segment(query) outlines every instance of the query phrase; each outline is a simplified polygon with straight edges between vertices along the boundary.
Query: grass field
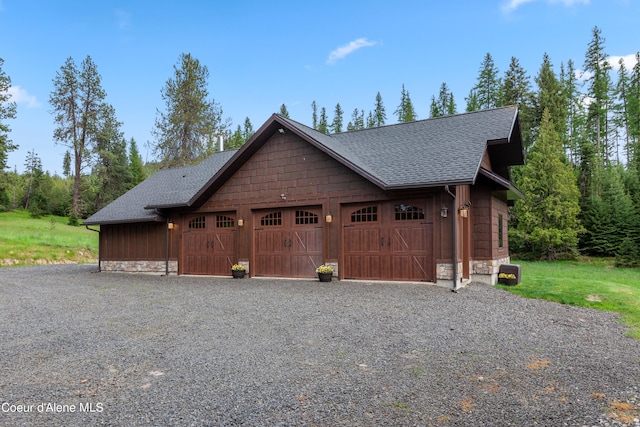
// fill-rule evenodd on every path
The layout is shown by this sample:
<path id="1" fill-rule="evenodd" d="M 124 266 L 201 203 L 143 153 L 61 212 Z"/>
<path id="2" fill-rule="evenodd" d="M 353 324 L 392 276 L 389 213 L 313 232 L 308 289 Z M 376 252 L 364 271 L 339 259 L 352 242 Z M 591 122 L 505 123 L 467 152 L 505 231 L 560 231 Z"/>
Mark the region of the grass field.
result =
<path id="1" fill-rule="evenodd" d="M 511 262 L 522 265 L 522 284 L 515 286 L 498 286 L 520 296 L 553 301 L 564 304 L 587 307 L 619 313 L 622 317 L 622 321 L 630 327 L 629 336 L 640 339 L 640 269 L 622 268 L 614 268 L 612 260 L 596 259 L 587 259 L 578 261 L 529 262 L 515 260 Z"/>
<path id="2" fill-rule="evenodd" d="M 0 212 L 0 266 L 45 264 L 70 262 L 77 263 L 97 262 L 98 246 L 98 233 L 88 230 L 84 227 L 74 227 L 68 225 L 68 219 L 64 217 L 49 216 L 37 219 L 31 218 L 28 212 L 24 211 Z"/>

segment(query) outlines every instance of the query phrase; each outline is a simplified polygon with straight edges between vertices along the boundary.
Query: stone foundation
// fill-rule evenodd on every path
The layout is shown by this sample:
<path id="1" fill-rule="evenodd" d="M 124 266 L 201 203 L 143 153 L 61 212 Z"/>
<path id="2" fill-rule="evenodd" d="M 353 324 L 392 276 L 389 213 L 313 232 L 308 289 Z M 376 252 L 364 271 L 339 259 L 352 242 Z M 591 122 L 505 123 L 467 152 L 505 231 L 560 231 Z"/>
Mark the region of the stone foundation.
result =
<path id="1" fill-rule="evenodd" d="M 470 262 L 470 280 L 461 280 L 458 286 L 464 286 L 470 281 L 475 281 L 487 284 L 493 285 L 497 283 L 499 269 L 500 265 L 510 263 L 510 257 L 507 257 L 494 260 L 479 260 Z M 449 263 L 440 263 L 436 265 L 436 284 L 440 286 L 451 288 L 453 284 L 453 264 Z M 458 273 L 462 275 L 462 263 L 458 263 Z"/>
<path id="2" fill-rule="evenodd" d="M 100 261 L 100 267 L 101 271 L 116 272 L 132 272 L 147 273 L 164 274 L 166 271 L 166 265 L 165 261 L 136 260 L 138 261 Z M 169 274 L 177 274 L 178 270 L 178 264 L 177 260 L 169 260 Z"/>
<path id="3" fill-rule="evenodd" d="M 491 285 L 495 285 L 497 282 L 500 265 L 510 263 L 510 256 L 494 260 L 485 260 L 471 261 L 471 277 L 472 281 L 476 281 Z"/>
<path id="4" fill-rule="evenodd" d="M 238 261 L 238 264 L 245 267 L 245 273 L 248 277 L 249 275 L 249 261 Z"/>
<path id="5" fill-rule="evenodd" d="M 331 267 L 333 271 L 333 277 L 338 277 L 338 263 L 336 262 L 327 262 L 323 264 Z"/>

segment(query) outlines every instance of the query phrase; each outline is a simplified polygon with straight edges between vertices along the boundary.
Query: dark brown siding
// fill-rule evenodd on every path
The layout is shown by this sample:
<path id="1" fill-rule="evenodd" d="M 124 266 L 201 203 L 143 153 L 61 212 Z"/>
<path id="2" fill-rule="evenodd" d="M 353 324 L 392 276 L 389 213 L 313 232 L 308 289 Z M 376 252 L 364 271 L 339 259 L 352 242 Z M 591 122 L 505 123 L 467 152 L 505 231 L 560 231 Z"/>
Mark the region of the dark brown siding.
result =
<path id="1" fill-rule="evenodd" d="M 472 227 L 473 233 L 472 254 L 472 258 L 476 260 L 483 260 L 504 258 L 509 255 L 508 246 L 508 208 L 506 202 L 493 195 L 492 190 L 487 184 L 477 184 L 474 188 L 472 199 Z M 499 247 L 499 231 L 498 223 L 499 215 L 502 215 L 503 225 L 503 248 Z"/>
<path id="2" fill-rule="evenodd" d="M 492 197 L 490 192 L 484 187 L 477 185 L 472 198 L 472 231 L 473 235 L 472 240 L 472 253 L 471 255 L 474 260 L 487 260 L 492 259 L 492 238 L 493 234 L 492 223 Z"/>
<path id="3" fill-rule="evenodd" d="M 264 209 L 309 206 L 321 207 L 323 262 L 342 262 L 342 207 L 347 204 L 369 201 L 406 200 L 421 198 L 432 200 L 436 190 L 389 192 L 383 190 L 292 133 L 275 135 L 250 159 L 207 201 L 196 211 L 204 212 L 235 211 L 237 218 L 244 218 L 244 227 L 239 227 L 238 240 L 238 260 L 243 261 L 255 261 L 255 248 L 252 242 L 256 209 Z M 438 208 L 434 218 L 434 229 L 439 238 L 440 217 Z M 332 223 L 326 223 L 324 219 L 329 212 L 333 217 Z M 434 243 L 434 248 L 440 245 Z"/>
<path id="4" fill-rule="evenodd" d="M 166 257 L 166 223 L 142 223 L 107 225 L 102 225 L 100 233 L 100 260 L 164 260 Z M 170 258 L 174 259 L 177 258 L 177 233 L 173 229 L 171 232 L 173 239 L 170 249 Z"/>

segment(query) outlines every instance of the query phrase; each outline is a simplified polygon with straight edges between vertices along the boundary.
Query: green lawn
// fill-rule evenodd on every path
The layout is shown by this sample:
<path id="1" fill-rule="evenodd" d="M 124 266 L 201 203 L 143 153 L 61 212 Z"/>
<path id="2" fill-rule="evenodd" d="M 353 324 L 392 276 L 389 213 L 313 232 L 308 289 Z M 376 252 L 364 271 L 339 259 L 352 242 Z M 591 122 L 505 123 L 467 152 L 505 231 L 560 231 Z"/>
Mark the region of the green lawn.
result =
<path id="1" fill-rule="evenodd" d="M 82 263 L 97 262 L 98 244 L 98 233 L 88 230 L 84 227 L 74 227 L 68 225 L 68 219 L 64 217 L 49 216 L 37 219 L 31 218 L 28 212 L 24 211 L 0 212 L 0 266 L 15 265 L 26 265 L 71 262 Z"/>
<path id="2" fill-rule="evenodd" d="M 513 260 L 512 263 L 522 265 L 522 284 L 515 286 L 498 286 L 513 293 L 524 297 L 548 300 L 571 305 L 580 306 L 615 312 L 621 314 L 623 322 L 631 327 L 629 336 L 640 339 L 640 269 L 622 268 L 614 268 L 612 260 L 594 259 L 576 261 L 532 262 Z"/>

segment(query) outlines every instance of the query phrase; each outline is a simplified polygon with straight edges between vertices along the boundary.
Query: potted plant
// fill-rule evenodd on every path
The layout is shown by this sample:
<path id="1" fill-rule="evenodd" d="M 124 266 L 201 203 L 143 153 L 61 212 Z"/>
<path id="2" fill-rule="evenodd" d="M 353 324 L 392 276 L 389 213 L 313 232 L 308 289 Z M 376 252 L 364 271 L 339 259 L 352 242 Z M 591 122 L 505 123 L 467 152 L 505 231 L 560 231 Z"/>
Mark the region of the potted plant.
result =
<path id="1" fill-rule="evenodd" d="M 501 272 L 503 273 L 499 273 L 498 279 L 498 283 L 506 285 L 511 286 L 517 285 L 517 278 L 516 274 L 511 273 L 507 273 Z"/>
<path id="2" fill-rule="evenodd" d="M 333 273 L 333 269 L 328 265 L 324 264 L 317 267 L 316 271 L 317 275 L 318 273 L 319 281 L 324 282 L 330 282 L 332 279 Z"/>
<path id="3" fill-rule="evenodd" d="M 232 271 L 232 275 L 233 279 L 244 278 L 246 271 L 246 267 L 243 265 L 238 264 L 234 264 L 231 269 Z"/>

